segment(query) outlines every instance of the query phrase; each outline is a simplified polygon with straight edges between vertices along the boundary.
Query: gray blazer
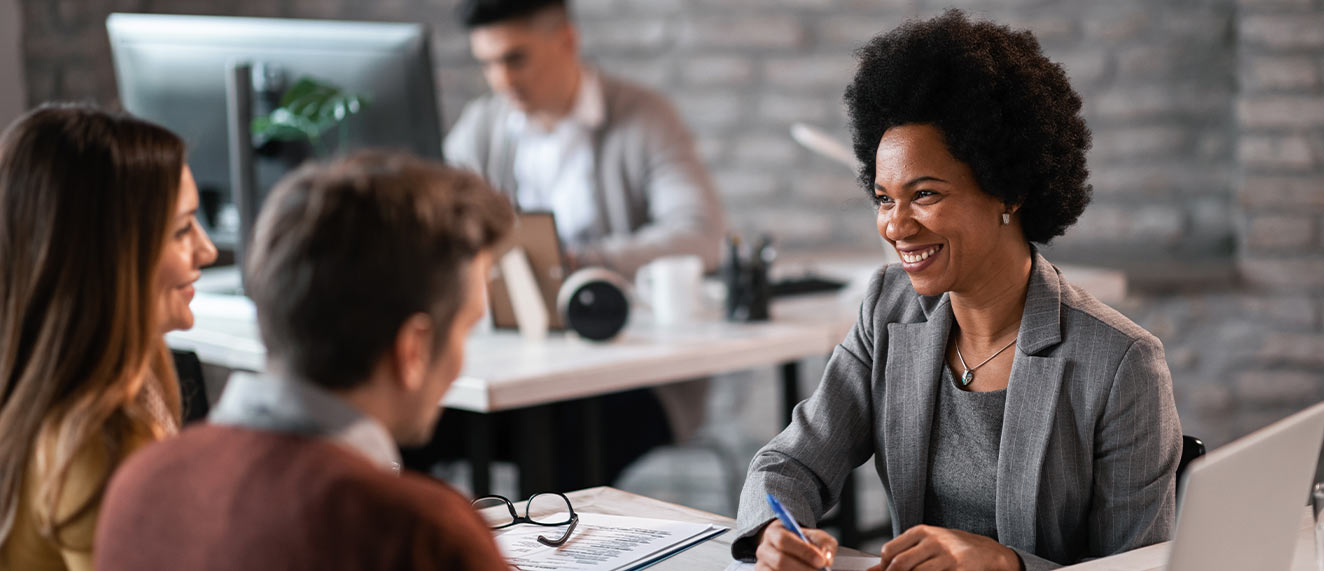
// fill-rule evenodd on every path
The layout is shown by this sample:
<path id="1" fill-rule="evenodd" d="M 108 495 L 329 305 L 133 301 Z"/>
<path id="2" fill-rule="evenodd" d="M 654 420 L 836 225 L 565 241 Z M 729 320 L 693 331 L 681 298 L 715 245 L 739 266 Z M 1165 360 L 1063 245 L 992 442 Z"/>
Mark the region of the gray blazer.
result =
<path id="1" fill-rule="evenodd" d="M 584 206 L 596 212 L 600 236 L 590 243 L 571 246 L 586 265 L 603 265 L 632 278 L 638 268 L 659 255 L 694 254 L 701 257 L 707 270 L 717 267 L 724 229 L 723 209 L 713 185 L 695 151 L 693 140 L 677 113 L 661 95 L 599 71 L 606 111 L 604 124 L 593 135 L 596 176 L 595 204 Z M 446 137 L 445 150 L 447 162 L 479 172 L 489 183 L 513 198 L 515 189 L 514 142 L 507 132 L 507 119 L 515 109 L 506 98 L 490 94 L 469 103 Z"/>
<path id="2" fill-rule="evenodd" d="M 996 539 L 1017 551 L 1028 569 L 1045 569 L 1129 550 L 1169 539 L 1175 512 L 1175 472 L 1180 456 L 1181 432 L 1161 343 L 1154 336 L 1064 279 L 1053 265 L 1035 252 L 1006 400 L 996 482 Z M 738 537 L 732 548 L 735 558 L 752 559 L 755 534 L 773 518 L 764 493 L 774 493 L 797 520 L 812 527 L 837 500 L 847 473 L 871 457 L 887 494 L 895 534 L 923 522 L 925 490 L 928 478 L 928 450 L 935 399 L 953 317 L 948 294 L 936 297 L 918 296 L 901 267 L 887 266 L 874 275 L 853 330 L 834 351 L 818 389 L 795 408 L 791 424 L 757 453 L 751 464 L 739 506 Z"/>

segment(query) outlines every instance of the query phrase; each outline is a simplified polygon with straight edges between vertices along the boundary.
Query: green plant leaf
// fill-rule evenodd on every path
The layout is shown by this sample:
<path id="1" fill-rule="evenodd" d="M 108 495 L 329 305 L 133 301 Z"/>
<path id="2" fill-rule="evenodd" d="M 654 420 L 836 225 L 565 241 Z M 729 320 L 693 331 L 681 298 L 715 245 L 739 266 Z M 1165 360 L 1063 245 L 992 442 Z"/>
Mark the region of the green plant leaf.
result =
<path id="1" fill-rule="evenodd" d="M 346 92 L 335 86 L 309 77 L 300 77 L 282 96 L 280 106 L 264 117 L 253 118 L 252 129 L 254 137 L 261 140 L 281 140 L 286 141 L 305 140 L 321 147 L 320 138 L 328 131 L 340 126 L 347 120 L 367 107 L 369 99 L 364 95 Z"/>

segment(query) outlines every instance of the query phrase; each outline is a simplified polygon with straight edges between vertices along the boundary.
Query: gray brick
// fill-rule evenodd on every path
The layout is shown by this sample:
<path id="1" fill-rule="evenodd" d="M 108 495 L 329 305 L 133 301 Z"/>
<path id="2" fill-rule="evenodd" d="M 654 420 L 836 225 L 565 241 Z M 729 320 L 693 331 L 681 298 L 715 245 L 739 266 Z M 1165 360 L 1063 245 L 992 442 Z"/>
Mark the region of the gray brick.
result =
<path id="1" fill-rule="evenodd" d="M 711 132 L 709 129 L 729 127 L 739 122 L 745 107 L 743 99 L 737 95 L 728 91 L 710 91 L 694 92 L 690 91 L 676 96 L 672 100 L 688 124 L 698 132 Z"/>
<path id="2" fill-rule="evenodd" d="M 1141 195 L 1151 198 L 1160 195 L 1179 195 L 1183 193 L 1203 193 L 1224 194 L 1231 184 L 1230 173 L 1223 168 L 1206 164 L 1186 164 L 1169 161 L 1161 165 L 1132 165 L 1103 168 L 1095 164 L 1090 181 L 1098 195 Z"/>
<path id="3" fill-rule="evenodd" d="M 1186 144 L 1189 131 L 1172 125 L 1154 125 L 1156 126 L 1127 127 L 1108 129 L 1101 128 L 1094 131 L 1094 144 L 1090 154 L 1092 160 L 1115 158 L 1154 157 L 1165 157 L 1179 154 Z"/>
<path id="4" fill-rule="evenodd" d="M 1248 295 L 1242 298 L 1241 305 L 1250 320 L 1270 323 L 1280 328 L 1302 329 L 1306 330 L 1314 329 L 1319 322 L 1319 314 L 1321 306 L 1319 300 L 1307 295 L 1252 296 Z"/>
<path id="5" fill-rule="evenodd" d="M 736 163 L 743 166 L 766 166 L 789 165 L 797 162 L 803 155 L 799 146 L 795 144 L 788 134 L 758 133 L 740 137 L 734 143 L 732 150 Z"/>
<path id="6" fill-rule="evenodd" d="M 1233 408 L 1231 391 L 1228 387 L 1217 384 L 1203 383 L 1191 389 L 1191 402 L 1194 409 L 1202 414 L 1222 415 Z"/>
<path id="7" fill-rule="evenodd" d="M 820 124 L 829 118 L 830 114 L 829 109 L 828 97 L 817 93 L 800 95 L 775 92 L 763 92 L 758 99 L 758 116 L 768 123 L 788 126 L 797 122 L 804 122 Z"/>
<path id="8" fill-rule="evenodd" d="M 1130 80 L 1150 78 L 1169 81 L 1175 78 L 1192 78 L 1202 81 L 1218 68 L 1212 64 L 1224 65 L 1225 59 L 1209 53 L 1208 47 L 1190 44 L 1145 44 L 1128 46 L 1119 49 L 1117 55 L 1117 76 Z"/>
<path id="9" fill-rule="evenodd" d="M 810 89 L 829 90 L 843 90 L 853 77 L 856 69 L 856 62 L 851 58 L 834 54 L 830 55 L 799 57 L 772 57 L 765 60 L 763 65 L 765 78 L 771 85 L 789 89 L 802 90 Z"/>
<path id="10" fill-rule="evenodd" d="M 763 233 L 771 233 L 779 245 L 786 248 L 819 246 L 829 243 L 833 235 L 834 219 L 822 213 L 802 208 L 775 206 L 756 212 L 745 210 L 735 210 L 730 212 L 735 229 L 745 235 L 751 236 Z"/>
<path id="11" fill-rule="evenodd" d="M 1285 127 L 1296 128 L 1324 126 L 1324 95 L 1310 96 L 1263 95 L 1243 97 L 1237 103 L 1237 113 L 1240 124 L 1246 127 Z"/>
<path id="12" fill-rule="evenodd" d="M 1259 352 L 1259 357 L 1270 361 L 1293 365 L 1318 366 L 1324 366 L 1324 335 L 1307 333 L 1284 333 L 1280 332 L 1267 335 Z"/>
<path id="13" fill-rule="evenodd" d="M 857 182 L 854 176 L 844 168 L 815 172 L 807 172 L 797 175 L 791 179 L 791 195 L 803 200 L 824 201 L 823 204 L 838 204 L 851 199 L 865 197 L 865 193 Z"/>
<path id="14" fill-rule="evenodd" d="M 1314 242 L 1315 226 L 1314 216 L 1299 214 L 1262 214 L 1252 216 L 1247 223 L 1246 244 L 1253 251 L 1265 249 L 1306 247 Z"/>
<path id="15" fill-rule="evenodd" d="M 604 69 L 614 74 L 642 85 L 656 89 L 664 89 L 670 84 L 671 66 L 668 60 L 642 54 L 632 57 L 618 51 L 610 57 L 597 58 L 597 62 Z"/>
<path id="16" fill-rule="evenodd" d="M 645 14 L 676 14 L 684 12 L 690 6 L 686 0 L 609 0 L 605 3 L 612 5 L 623 5 L 633 12 Z"/>
<path id="17" fill-rule="evenodd" d="M 805 31 L 801 23 L 791 16 L 745 14 L 738 16 L 708 16 L 683 22 L 679 35 L 679 43 L 683 46 L 697 48 L 738 48 L 754 50 L 787 49 L 801 46 L 805 38 Z"/>
<path id="18" fill-rule="evenodd" d="M 61 87 L 65 97 L 75 100 L 85 100 L 96 101 L 101 93 L 105 93 L 102 85 L 93 69 L 80 65 L 66 67 L 61 74 Z"/>
<path id="19" fill-rule="evenodd" d="M 1269 176 L 1247 176 L 1240 187 L 1238 198 L 1241 203 L 1249 207 L 1303 207 L 1324 208 L 1324 176 Z"/>
<path id="20" fill-rule="evenodd" d="M 1185 218 L 1181 211 L 1174 206 L 1155 204 L 1150 204 L 1140 209 L 1129 207 L 1118 207 L 1099 204 L 1087 209 L 1069 233 L 1072 240 L 1095 240 L 1103 242 L 1135 241 L 1168 243 L 1182 235 Z"/>
<path id="21" fill-rule="evenodd" d="M 1147 85 L 1143 86 L 1120 87 L 1096 94 L 1084 101 L 1087 116 L 1096 114 L 1099 118 L 1140 122 L 1157 118 L 1170 119 L 1177 117 L 1196 117 L 1205 118 L 1226 112 L 1227 106 L 1231 98 L 1230 86 L 1192 85 Z"/>
<path id="22" fill-rule="evenodd" d="M 1237 398 L 1244 405 L 1298 405 L 1319 402 L 1321 389 L 1324 388 L 1324 376 L 1297 371 L 1252 371 L 1239 375 L 1235 387 L 1237 391 Z"/>
<path id="23" fill-rule="evenodd" d="M 1275 49 L 1308 49 L 1324 47 L 1324 12 L 1314 14 L 1299 14 L 1252 15 L 1243 18 L 1239 29 L 1241 38 L 1250 46 L 1259 46 Z"/>
<path id="24" fill-rule="evenodd" d="M 763 169 L 728 169 L 717 170 L 713 176 L 720 194 L 728 201 L 763 201 L 772 199 L 781 195 L 783 186 L 776 176 Z"/>
<path id="25" fill-rule="evenodd" d="M 822 18 L 814 28 L 817 39 L 824 44 L 852 48 L 864 45 L 874 37 L 891 30 L 905 21 L 905 14 L 892 15 L 835 15 Z"/>
<path id="26" fill-rule="evenodd" d="M 1197 8 L 1169 4 L 1156 30 L 1159 36 L 1167 40 L 1190 46 L 1201 45 L 1208 50 L 1225 52 L 1230 56 L 1232 51 L 1230 39 L 1234 36 L 1233 11 L 1230 7 L 1225 7 L 1211 3 L 1206 3 Z"/>
<path id="27" fill-rule="evenodd" d="M 1247 92 L 1281 91 L 1310 89 L 1319 85 L 1319 66 L 1312 58 L 1299 56 L 1248 56 L 1242 59 L 1240 75 L 1241 82 Z"/>
<path id="28" fill-rule="evenodd" d="M 1324 258 L 1317 256 L 1308 257 L 1302 256 L 1276 258 L 1261 255 L 1246 257 L 1238 261 L 1242 278 L 1249 284 L 1276 289 L 1297 290 L 1296 291 L 1324 289 Z M 1317 354 L 1319 359 L 1324 359 L 1324 348 L 1318 348 Z"/>
<path id="29" fill-rule="evenodd" d="M 721 165 L 726 164 L 726 152 L 729 145 L 726 137 L 707 135 L 695 136 L 695 141 L 696 151 L 699 155 L 701 160 L 711 169 L 713 165 Z"/>
<path id="30" fill-rule="evenodd" d="M 1306 170 L 1316 164 L 1316 154 L 1307 138 L 1299 135 L 1272 136 L 1262 135 L 1258 136 L 1243 136 L 1239 142 L 1238 157 L 1244 166 L 1253 168 Z"/>
<path id="31" fill-rule="evenodd" d="M 574 0 L 573 5 L 573 10 L 577 19 L 582 19 L 588 17 L 606 15 L 613 15 L 619 13 L 621 6 L 625 3 L 618 0 Z"/>
<path id="32" fill-rule="evenodd" d="M 1047 54 L 1051 60 L 1063 66 L 1073 87 L 1079 90 L 1083 87 L 1100 82 L 1106 78 L 1111 69 L 1109 56 L 1104 50 L 1094 49 L 1085 49 L 1058 53 L 1057 51 Z"/>
<path id="33" fill-rule="evenodd" d="M 686 83 L 705 86 L 722 85 L 741 85 L 750 83 L 754 77 L 754 66 L 749 58 L 732 56 L 697 56 L 682 62 L 681 76 Z"/>
<path id="34" fill-rule="evenodd" d="M 1014 30 L 1029 30 L 1041 42 L 1046 44 L 1077 38 L 1077 28 L 1075 20 L 1069 17 L 1040 13 L 1029 14 L 1022 12 L 995 17 L 994 21 L 1008 26 Z"/>
<path id="35" fill-rule="evenodd" d="M 1086 38 L 1102 40 L 1110 42 L 1119 42 L 1141 36 L 1148 27 L 1150 22 L 1150 16 L 1144 9 L 1128 9 L 1121 12 L 1112 11 L 1108 12 L 1088 13 L 1082 18 L 1081 25 L 1083 34 Z"/>
<path id="36" fill-rule="evenodd" d="M 673 39 L 673 32 L 668 26 L 668 22 L 662 19 L 637 17 L 615 19 L 598 22 L 591 26 L 584 26 L 581 35 L 584 53 L 588 55 L 604 52 L 631 52 L 646 51 L 655 52 L 669 45 Z"/>
<path id="37" fill-rule="evenodd" d="M 1237 4 L 1242 7 L 1243 11 L 1250 13 L 1260 10 L 1271 11 L 1277 11 L 1285 8 L 1290 9 L 1298 9 L 1310 7 L 1314 0 L 1237 0 Z"/>

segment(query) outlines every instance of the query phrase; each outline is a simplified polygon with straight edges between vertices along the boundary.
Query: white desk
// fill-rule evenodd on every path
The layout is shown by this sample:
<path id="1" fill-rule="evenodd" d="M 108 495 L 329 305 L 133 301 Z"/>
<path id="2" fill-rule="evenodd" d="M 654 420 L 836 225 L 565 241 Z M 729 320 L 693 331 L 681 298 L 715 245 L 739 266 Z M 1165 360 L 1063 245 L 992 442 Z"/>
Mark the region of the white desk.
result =
<path id="1" fill-rule="evenodd" d="M 582 399 L 588 424 L 592 426 L 599 413 L 590 397 L 764 366 L 782 365 L 785 410 L 800 400 L 796 386 L 799 360 L 828 353 L 841 337 L 833 338 L 833 331 L 845 331 L 853 321 L 852 299 L 841 305 L 836 296 L 818 296 L 817 310 L 800 317 L 757 323 L 731 323 L 717 317 L 682 326 L 656 326 L 647 314 L 632 316 L 628 327 L 618 338 L 606 343 L 590 342 L 569 334 L 553 334 L 542 341 L 529 341 L 510 331 L 488 331 L 469 336 L 465 366 L 443 402 L 444 406 L 481 414 Z M 172 332 L 166 336 L 171 348 L 194 351 L 202 362 L 232 369 L 263 372 L 267 355 L 259 337 L 253 302 L 240 296 L 203 293 L 210 289 L 233 289 L 236 284 L 233 270 L 208 271 L 191 306 L 196 318 L 192 330 Z M 491 423 L 486 417 L 473 420 L 466 436 L 474 469 L 474 492 L 487 493 L 490 458 L 483 451 L 490 448 Z M 521 487 L 527 490 L 541 489 L 550 458 L 531 456 L 521 463 Z M 531 441 L 548 438 L 543 411 L 530 408 L 519 430 Z M 589 475 L 601 473 L 598 431 L 584 435 Z M 543 454 L 548 447 L 524 446 L 532 454 Z"/>
<path id="2" fill-rule="evenodd" d="M 774 302 L 771 321 L 760 323 L 732 323 L 716 318 L 681 327 L 656 327 L 646 314 L 635 314 L 621 336 L 608 343 L 596 343 L 557 333 L 542 341 L 528 341 L 509 331 L 484 332 L 470 336 L 464 369 L 441 404 L 481 414 L 584 398 L 764 366 L 781 366 L 784 418 L 789 420 L 791 408 L 798 402 L 798 362 L 806 357 L 828 355 L 854 324 L 867 279 L 886 258 L 879 253 L 867 254 L 798 254 L 776 266 L 784 273 L 811 269 L 852 282 L 841 294 L 794 297 Z M 194 351 L 202 362 L 232 369 L 263 372 L 267 355 L 258 334 L 253 303 L 245 297 L 204 293 L 237 289 L 238 279 L 233 267 L 205 271 L 192 305 L 196 324 L 191 330 L 171 332 L 165 337 L 171 348 Z M 1118 272 L 1080 268 L 1063 269 L 1070 279 L 1109 303 L 1119 302 L 1125 291 L 1125 278 Z M 486 492 L 486 460 L 474 456 L 475 491 Z M 478 450 L 484 436 L 478 434 L 470 448 Z"/>
<path id="3" fill-rule="evenodd" d="M 597 395 L 798 360 L 830 352 L 829 331 L 841 328 L 840 317 L 850 313 L 839 309 L 831 298 L 820 298 L 826 319 L 782 321 L 746 324 L 716 320 L 675 327 L 655 327 L 646 316 L 635 318 L 619 338 L 605 344 L 587 341 L 571 335 L 554 333 L 543 341 L 527 341 L 512 331 L 494 331 L 472 335 L 468 341 L 465 367 L 443 402 L 444 406 L 477 412 L 492 412 Z M 168 333 L 167 340 L 172 348 L 195 351 L 203 362 L 233 369 L 263 372 L 266 354 L 259 337 L 252 303 L 247 298 L 198 292 L 194 300 L 195 328 Z"/>
<path id="4" fill-rule="evenodd" d="M 582 512 L 676 520 L 690 522 L 716 524 L 732 528 L 732 530 L 699 544 L 656 565 L 654 569 L 699 570 L 709 569 L 718 570 L 726 568 L 731 561 L 731 545 L 734 540 L 734 519 L 638 495 L 608 487 L 597 487 L 567 493 L 576 511 Z M 841 548 L 838 555 L 866 555 L 854 549 Z"/>
<path id="5" fill-rule="evenodd" d="M 1116 555 L 1062 568 L 1079 571 L 1160 571 L 1165 569 L 1171 542 L 1164 542 Z M 1311 510 L 1308 506 L 1303 511 L 1293 559 L 1289 570 L 1294 571 L 1316 571 L 1315 560 L 1315 543 Z"/>

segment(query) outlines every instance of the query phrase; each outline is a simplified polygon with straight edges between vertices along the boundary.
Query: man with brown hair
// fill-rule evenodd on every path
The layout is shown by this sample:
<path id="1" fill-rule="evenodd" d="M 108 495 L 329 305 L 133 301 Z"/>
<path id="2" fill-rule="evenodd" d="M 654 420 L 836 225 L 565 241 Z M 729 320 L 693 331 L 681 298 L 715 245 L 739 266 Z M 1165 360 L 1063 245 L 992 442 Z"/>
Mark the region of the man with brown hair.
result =
<path id="1" fill-rule="evenodd" d="M 509 204 L 474 175 L 402 155 L 371 153 L 302 169 L 283 180 L 264 205 L 257 227 L 247 281 L 268 355 L 269 377 L 235 376 L 206 423 L 131 457 L 110 484 L 96 542 L 97 569 L 505 569 L 488 530 L 460 494 L 435 480 L 400 472 L 396 445 L 426 441 L 439 417 L 441 399 L 461 369 L 467 333 L 485 312 L 484 286 L 496 245 L 508 231 L 514 218 Z"/>

